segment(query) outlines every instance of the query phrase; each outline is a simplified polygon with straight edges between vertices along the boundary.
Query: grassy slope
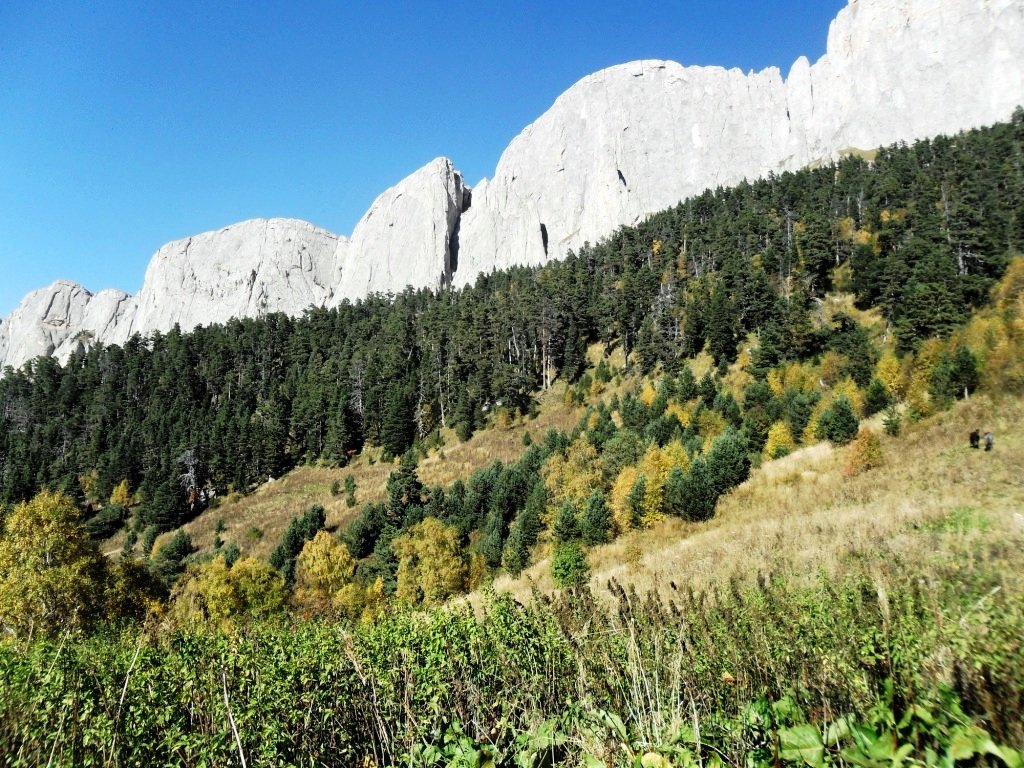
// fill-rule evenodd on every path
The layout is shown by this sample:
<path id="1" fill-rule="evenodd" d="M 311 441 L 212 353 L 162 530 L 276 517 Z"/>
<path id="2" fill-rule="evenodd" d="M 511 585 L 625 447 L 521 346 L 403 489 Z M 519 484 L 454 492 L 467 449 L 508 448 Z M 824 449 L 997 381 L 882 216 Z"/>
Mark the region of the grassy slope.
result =
<path id="1" fill-rule="evenodd" d="M 953 579 L 960 568 L 998 569 L 1008 587 L 1024 594 L 1024 487 L 1020 473 L 1024 463 L 1024 400 L 977 396 L 921 423 L 908 426 L 899 438 L 883 437 L 885 465 L 849 479 L 842 474 L 847 450 L 820 443 L 760 467 L 747 482 L 720 501 L 715 519 L 696 525 L 671 518 L 648 530 L 635 532 L 591 551 L 592 585 L 600 595 L 610 579 L 671 597 L 673 586 L 705 589 L 724 584 L 732 576 L 745 580 L 764 574 L 785 574 L 787 579 L 808 580 L 822 572 L 837 576 L 855 570 L 876 573 L 891 569 L 914 569 L 927 579 Z M 541 544 L 540 559 L 518 579 L 500 576 L 494 588 L 526 599 L 531 589 L 553 590 L 549 560 Z M 995 449 L 990 453 L 968 448 L 968 432 L 979 427 L 995 432 Z"/>
<path id="2" fill-rule="evenodd" d="M 217 518 L 223 519 L 225 527 L 222 537 L 226 543 L 236 542 L 246 554 L 267 558 L 280 539 L 290 519 L 317 502 L 325 507 L 328 527 L 334 531 L 353 518 L 363 503 L 386 500 L 386 481 L 395 464 L 373 460 L 379 457 L 379 451 L 369 450 L 344 469 L 309 466 L 297 468 L 283 477 L 265 484 L 249 495 L 229 498 L 216 508 L 207 510 L 184 527 L 201 552 L 212 547 Z M 493 427 L 480 431 L 462 444 L 449 429 L 445 435 L 446 445 L 419 462 L 418 473 L 423 484 L 448 486 L 457 479 L 466 480 L 475 471 L 488 465 L 496 459 L 506 462 L 516 461 L 524 450 L 523 437 L 528 431 L 536 441 L 552 428 L 568 431 L 578 422 L 580 412 L 564 404 L 565 384 L 559 381 L 551 390 L 538 396 L 539 412 L 536 418 L 521 420 L 504 428 Z M 357 507 L 347 508 L 343 495 L 332 496 L 330 491 L 333 481 L 343 483 L 348 476 L 354 477 L 357 489 Z M 117 550 L 119 543 L 110 541 L 104 550 Z M 161 545 L 166 535 L 157 541 L 156 548 Z M 258 538 L 254 528 L 262 532 Z"/>

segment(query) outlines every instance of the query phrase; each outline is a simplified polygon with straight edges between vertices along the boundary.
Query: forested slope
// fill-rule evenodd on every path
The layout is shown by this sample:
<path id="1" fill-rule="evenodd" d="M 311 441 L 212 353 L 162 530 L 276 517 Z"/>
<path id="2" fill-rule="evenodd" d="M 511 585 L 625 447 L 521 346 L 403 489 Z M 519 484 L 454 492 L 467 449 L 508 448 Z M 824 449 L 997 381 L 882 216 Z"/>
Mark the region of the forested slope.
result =
<path id="1" fill-rule="evenodd" d="M 706 193 L 544 269 L 515 269 L 481 278 L 468 290 L 379 297 L 294 319 L 278 316 L 130 340 L 124 347 L 94 348 L 78 353 L 64 367 L 45 357 L 0 379 L 0 500 L 25 500 L 45 485 L 66 489 L 89 513 L 97 511 L 122 481 L 140 501 L 139 519 L 164 531 L 200 512 L 212 493 L 246 489 L 303 462 L 343 463 L 370 441 L 396 456 L 450 424 L 464 437 L 479 427 L 488 409 L 529 410 L 532 394 L 560 376 L 573 382 L 583 370 L 588 342 L 622 346 L 630 363 L 647 372 L 659 364 L 669 373 L 705 346 L 724 368 L 749 332 L 758 335 L 752 369 L 762 375 L 781 361 L 812 357 L 840 341 L 815 329 L 811 318 L 821 299 L 831 290 L 853 291 L 860 306 L 878 306 L 903 352 L 932 335 L 948 333 L 982 302 L 1011 254 L 1024 248 L 1024 117 L 1019 111 L 1011 124 L 879 151 L 871 161 L 851 156 L 837 164 Z M 850 373 L 863 386 L 871 371 L 852 353 Z"/>

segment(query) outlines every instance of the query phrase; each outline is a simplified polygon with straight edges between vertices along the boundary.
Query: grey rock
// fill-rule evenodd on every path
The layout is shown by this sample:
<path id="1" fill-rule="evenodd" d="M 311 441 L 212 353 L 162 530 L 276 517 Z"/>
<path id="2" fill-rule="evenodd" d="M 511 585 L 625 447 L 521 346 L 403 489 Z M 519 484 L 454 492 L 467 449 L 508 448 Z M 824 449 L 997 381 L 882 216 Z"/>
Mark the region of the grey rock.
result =
<path id="1" fill-rule="evenodd" d="M 370 294 L 471 283 L 478 274 L 515 265 L 545 263 L 701 191 L 837 158 L 845 152 L 958 131 L 1007 119 L 1024 100 L 1024 2 L 1020 0 L 851 0 L 830 25 L 826 54 L 814 64 L 798 58 L 785 78 L 776 67 L 752 74 L 714 67 L 685 67 L 670 61 L 637 61 L 593 73 L 573 86 L 504 150 L 492 178 L 469 189 L 449 159 L 437 158 L 379 196 L 348 239 L 295 219 L 251 220 L 167 244 L 153 256 L 137 298 L 109 290 L 94 294 L 64 280 L 28 295 L 10 317 L 0 321 L 0 365 L 18 365 L 42 353 L 65 359 L 80 343 L 121 343 L 133 332 L 145 334 L 279 311 L 295 315 L 312 306 L 329 306 Z"/>

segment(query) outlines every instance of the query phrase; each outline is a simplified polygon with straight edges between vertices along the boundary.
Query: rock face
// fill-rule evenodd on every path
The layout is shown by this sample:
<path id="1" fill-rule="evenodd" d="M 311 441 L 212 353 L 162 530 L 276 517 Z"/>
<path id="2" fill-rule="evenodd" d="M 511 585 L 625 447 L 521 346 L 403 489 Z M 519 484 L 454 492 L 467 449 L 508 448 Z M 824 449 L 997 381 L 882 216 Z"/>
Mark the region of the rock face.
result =
<path id="1" fill-rule="evenodd" d="M 835 158 L 844 152 L 947 133 L 1006 120 L 1024 100 L 1024 2 L 1020 0 L 851 0 L 830 26 L 826 53 L 816 64 L 798 58 L 786 78 L 775 68 L 749 74 L 712 67 L 685 67 L 669 61 L 639 61 L 607 69 L 584 78 L 559 97 L 549 110 L 513 140 L 500 159 L 492 179 L 480 182 L 471 192 L 449 160 L 440 157 L 379 196 L 348 239 L 298 220 L 252 220 L 165 245 L 153 256 L 138 298 L 107 290 L 95 295 L 64 281 L 30 294 L 0 326 L 0 365 L 19 365 L 40 353 L 66 357 L 81 342 L 122 343 L 131 333 L 182 328 L 275 311 L 297 314 L 310 305 L 329 306 L 373 292 L 399 292 L 404 288 L 470 284 L 480 272 L 554 259 L 703 190 Z"/>
<path id="2" fill-rule="evenodd" d="M 117 290 L 104 290 L 94 295 L 75 283 L 61 280 L 27 295 L 9 317 L 0 322 L 0 365 L 19 365 L 38 356 L 53 355 L 65 360 L 79 345 L 102 339 L 105 343 L 121 343 L 127 339 L 135 308 L 135 298 Z"/>
<path id="3" fill-rule="evenodd" d="M 144 335 L 156 330 L 166 331 L 178 323 L 184 331 L 199 325 L 226 321 L 233 317 L 254 317 L 271 312 L 300 313 L 310 305 L 322 306 L 331 298 L 337 281 L 335 257 L 339 242 L 338 236 L 303 221 L 286 219 L 256 219 L 169 243 L 158 250 L 149 263 L 130 330 Z"/>
<path id="4" fill-rule="evenodd" d="M 805 57 L 796 61 L 786 80 L 776 68 L 746 75 L 737 70 L 689 67 L 666 61 L 639 61 L 601 71 L 579 81 L 515 139 L 502 155 L 493 178 L 474 187 L 474 207 L 463 217 L 461 262 L 455 285 L 470 283 L 479 272 L 515 264 L 536 264 L 557 257 L 705 189 L 804 167 L 812 162 L 833 159 L 850 148 L 868 149 L 1007 120 L 1024 98 L 1024 4 L 1019 0 L 852 0 L 831 24 L 826 55 L 812 66 Z"/>
<path id="5" fill-rule="evenodd" d="M 451 280 L 458 254 L 458 230 L 461 213 L 469 204 L 470 192 L 448 158 L 438 158 L 380 195 L 355 227 L 351 240 L 339 242 L 337 260 L 341 273 L 337 295 L 339 299 L 358 299 L 373 293 L 400 292 L 406 286 L 436 288 Z"/>

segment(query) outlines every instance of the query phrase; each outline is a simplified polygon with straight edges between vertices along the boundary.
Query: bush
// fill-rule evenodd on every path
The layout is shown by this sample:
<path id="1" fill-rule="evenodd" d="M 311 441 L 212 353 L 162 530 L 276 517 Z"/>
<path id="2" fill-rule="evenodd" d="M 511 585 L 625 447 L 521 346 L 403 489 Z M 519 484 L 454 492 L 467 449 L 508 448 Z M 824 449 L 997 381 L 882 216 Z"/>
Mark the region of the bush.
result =
<path id="1" fill-rule="evenodd" d="M 815 435 L 820 439 L 827 439 L 838 445 L 849 443 L 858 433 L 859 423 L 856 415 L 849 401 L 844 395 L 840 395 L 820 417 Z"/>
<path id="2" fill-rule="evenodd" d="M 867 429 L 862 429 L 849 448 L 843 473 L 848 477 L 852 477 L 868 470 L 882 465 L 884 458 L 882 452 L 881 441 L 875 433 Z"/>
<path id="3" fill-rule="evenodd" d="M 576 542 L 570 542 L 559 546 L 552 561 L 552 576 L 557 586 L 563 588 L 578 586 L 586 583 L 589 578 L 590 570 L 586 555 L 582 547 Z"/>

